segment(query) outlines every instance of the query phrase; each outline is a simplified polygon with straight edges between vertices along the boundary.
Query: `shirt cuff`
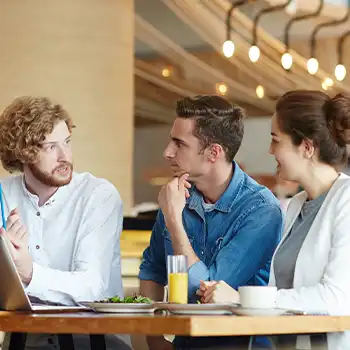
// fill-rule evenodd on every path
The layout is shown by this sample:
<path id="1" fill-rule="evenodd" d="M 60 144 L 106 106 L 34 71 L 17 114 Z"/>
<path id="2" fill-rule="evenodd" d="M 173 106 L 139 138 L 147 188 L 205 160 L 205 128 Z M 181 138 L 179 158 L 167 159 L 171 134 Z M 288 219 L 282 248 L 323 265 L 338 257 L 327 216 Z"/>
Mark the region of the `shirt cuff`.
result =
<path id="1" fill-rule="evenodd" d="M 188 294 L 189 298 L 193 296 L 199 288 L 200 284 L 200 280 L 204 280 L 205 281 L 209 280 L 209 271 L 205 264 L 201 261 L 197 262 L 191 266 L 188 272 L 189 279 L 188 288 Z"/>
<path id="2" fill-rule="evenodd" d="M 33 267 L 32 278 L 29 284 L 26 288 L 27 295 L 28 294 L 30 294 L 39 298 L 42 298 L 43 294 L 42 292 L 45 287 L 46 289 L 47 282 L 48 282 L 46 278 L 45 277 L 45 268 L 41 266 L 34 262 L 33 263 Z"/>
<path id="3" fill-rule="evenodd" d="M 147 280 L 152 281 L 159 284 L 164 286 L 167 284 L 166 277 L 160 275 L 151 271 L 145 269 L 141 269 L 138 276 L 140 280 Z"/>

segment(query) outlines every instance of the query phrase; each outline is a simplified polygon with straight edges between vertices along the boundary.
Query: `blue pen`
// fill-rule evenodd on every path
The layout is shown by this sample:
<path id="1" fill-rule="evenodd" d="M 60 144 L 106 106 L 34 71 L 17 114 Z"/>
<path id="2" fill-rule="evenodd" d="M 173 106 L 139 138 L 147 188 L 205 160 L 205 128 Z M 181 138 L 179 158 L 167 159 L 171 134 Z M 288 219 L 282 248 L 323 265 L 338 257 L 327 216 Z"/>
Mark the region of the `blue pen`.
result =
<path id="1" fill-rule="evenodd" d="M 4 210 L 4 205 L 3 196 L 2 185 L 0 182 L 0 200 L 1 210 L 1 214 L 3 226 L 3 227 L 6 231 L 6 222 Z"/>

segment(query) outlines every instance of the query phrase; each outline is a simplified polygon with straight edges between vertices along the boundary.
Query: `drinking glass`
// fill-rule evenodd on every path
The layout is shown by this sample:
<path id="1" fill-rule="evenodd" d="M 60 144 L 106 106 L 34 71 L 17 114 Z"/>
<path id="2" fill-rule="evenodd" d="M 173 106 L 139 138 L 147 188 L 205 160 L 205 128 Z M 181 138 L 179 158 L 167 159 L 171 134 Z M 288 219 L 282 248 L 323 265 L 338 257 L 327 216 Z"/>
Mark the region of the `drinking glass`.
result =
<path id="1" fill-rule="evenodd" d="M 168 282 L 168 301 L 171 303 L 188 304 L 188 267 L 187 256 L 183 255 L 168 255 L 167 260 Z"/>

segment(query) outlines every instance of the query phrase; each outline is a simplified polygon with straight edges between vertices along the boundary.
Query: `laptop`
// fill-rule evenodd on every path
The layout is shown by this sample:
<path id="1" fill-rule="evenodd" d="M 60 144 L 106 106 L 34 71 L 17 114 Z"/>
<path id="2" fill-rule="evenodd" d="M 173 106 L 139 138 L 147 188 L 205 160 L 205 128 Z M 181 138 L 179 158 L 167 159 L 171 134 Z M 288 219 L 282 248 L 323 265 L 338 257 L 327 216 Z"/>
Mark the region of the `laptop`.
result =
<path id="1" fill-rule="evenodd" d="M 47 312 L 48 311 L 84 311 L 91 310 L 86 307 L 77 305 L 75 306 L 67 306 L 58 304 L 50 305 L 50 302 L 39 300 L 41 299 L 35 298 L 36 302 L 31 301 L 31 298 L 26 293 L 15 265 L 13 261 L 5 239 L 0 235 L 0 274 L 1 278 L 0 289 L 0 310 L 11 311 Z"/>

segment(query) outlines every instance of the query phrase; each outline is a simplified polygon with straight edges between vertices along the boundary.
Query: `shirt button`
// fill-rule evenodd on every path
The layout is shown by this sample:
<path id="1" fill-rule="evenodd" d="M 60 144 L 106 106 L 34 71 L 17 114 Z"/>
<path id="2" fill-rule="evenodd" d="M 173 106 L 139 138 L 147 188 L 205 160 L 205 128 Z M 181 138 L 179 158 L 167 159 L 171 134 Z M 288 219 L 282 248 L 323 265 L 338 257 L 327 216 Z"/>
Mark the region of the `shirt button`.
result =
<path id="1" fill-rule="evenodd" d="M 36 245 L 36 249 L 39 250 L 40 248 L 40 246 L 38 245 Z"/>
<path id="2" fill-rule="evenodd" d="M 40 216 L 40 212 L 39 211 L 35 214 L 38 216 Z"/>
<path id="3" fill-rule="evenodd" d="M 202 249 L 201 254 L 202 255 L 204 255 L 204 251 Z"/>

